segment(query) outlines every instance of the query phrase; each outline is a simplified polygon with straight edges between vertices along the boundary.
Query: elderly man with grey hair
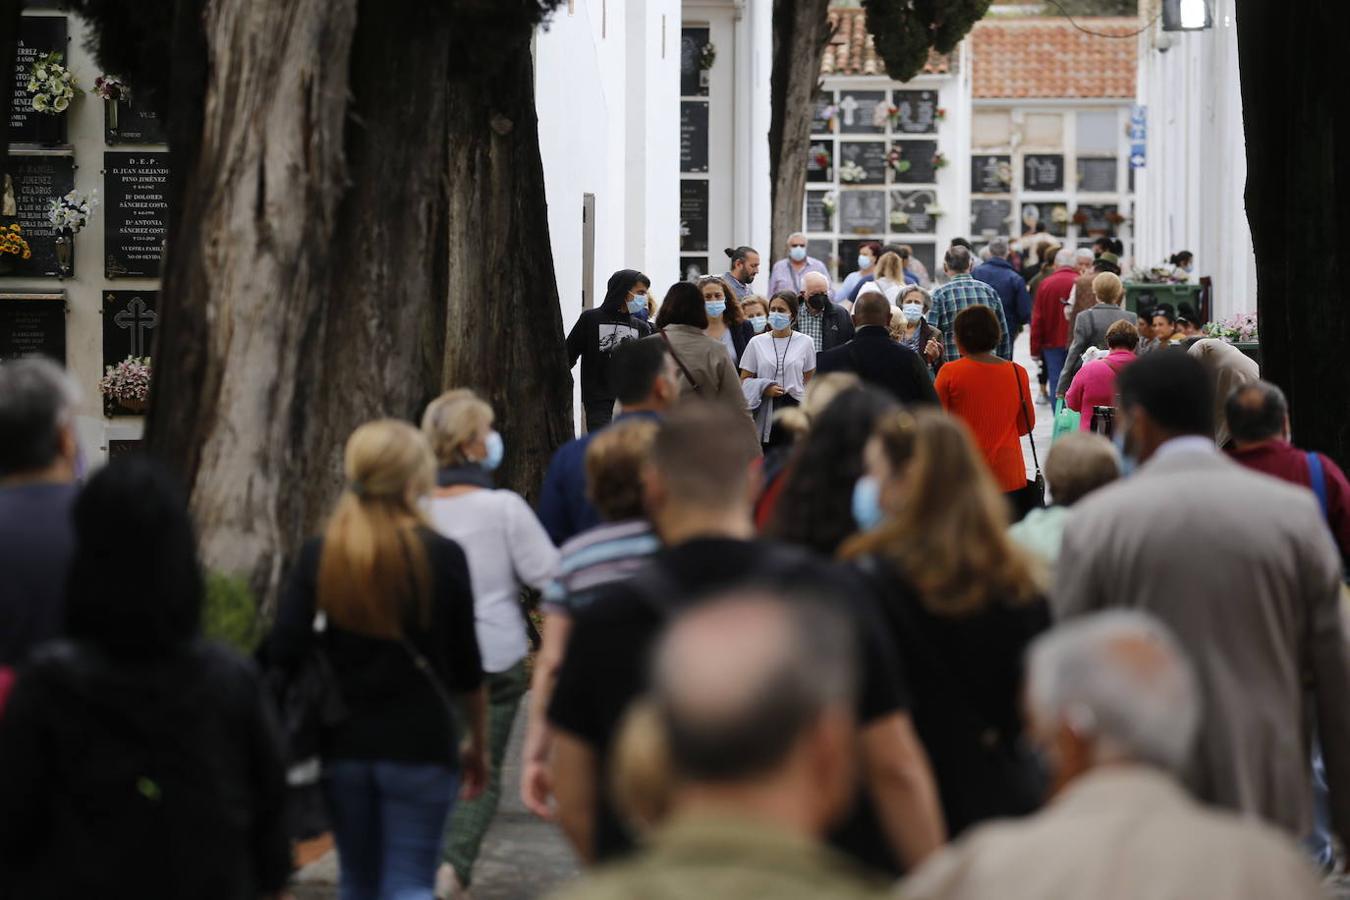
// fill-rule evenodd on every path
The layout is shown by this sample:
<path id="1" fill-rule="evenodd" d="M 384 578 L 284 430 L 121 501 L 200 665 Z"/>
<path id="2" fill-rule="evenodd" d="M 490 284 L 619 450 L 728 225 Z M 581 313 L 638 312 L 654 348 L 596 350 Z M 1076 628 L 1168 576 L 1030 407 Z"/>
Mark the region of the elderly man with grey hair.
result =
<path id="1" fill-rule="evenodd" d="M 818 272 L 810 272 L 804 278 L 799 304 L 799 309 L 794 328 L 812 339 L 817 354 L 833 349 L 853 339 L 855 330 L 848 311 L 843 307 L 832 302 L 830 298 L 828 277 Z"/>
<path id="2" fill-rule="evenodd" d="M 825 276 L 827 293 L 829 289 L 829 271 L 824 262 L 807 254 L 807 238 L 804 233 L 798 232 L 789 236 L 787 242 L 787 255 L 774 263 L 771 269 L 768 288 L 770 297 L 777 292 L 785 290 L 801 295 L 805 289 L 805 278 L 808 273 L 817 272 Z"/>
<path id="3" fill-rule="evenodd" d="M 1032 303 L 1025 279 L 1014 268 L 1009 259 L 1010 249 L 1008 239 L 1000 236 L 991 239 L 986 248 L 989 252 L 989 259 L 974 269 L 973 277 L 993 288 L 1000 298 L 1006 322 L 1011 331 L 1011 339 L 1015 341 L 1023 326 L 1030 321 Z"/>
<path id="4" fill-rule="evenodd" d="M 1112 611 L 1080 619 L 1040 637 L 1029 649 L 1027 683 L 1028 730 L 1043 751 L 1051 771 L 1053 799 L 1043 811 L 1024 820 L 983 826 L 921 868 L 903 887 L 906 900 L 1074 900 L 1109 897 L 1313 900 L 1323 896 L 1317 876 L 1293 843 L 1280 832 L 1253 819 L 1204 808 L 1187 795 L 1177 778 L 1187 763 L 1201 719 L 1201 700 L 1196 678 L 1174 639 L 1158 621 L 1139 611 Z"/>
<path id="5" fill-rule="evenodd" d="M 1001 333 L 996 349 L 998 357 L 1012 361 L 1012 335 L 1000 296 L 990 285 L 971 277 L 972 254 L 967 247 L 954 243 L 945 253 L 943 267 L 950 280 L 936 289 L 932 296 L 932 323 L 943 334 L 946 347 L 944 357 L 947 363 L 961 358 L 955 342 L 954 326 L 955 320 L 960 312 L 973 305 L 985 305 L 995 312 Z"/>
<path id="6" fill-rule="evenodd" d="M 0 669 L 19 665 L 36 644 L 59 635 L 63 627 L 65 578 L 74 543 L 70 513 L 76 492 L 78 447 L 73 414 L 80 397 L 72 380 L 61 367 L 47 359 L 32 358 L 0 363 L 0 574 Z"/>
<path id="7" fill-rule="evenodd" d="M 654 805 L 658 828 L 638 855 L 581 881 L 562 894 L 563 898 L 602 900 L 650 896 L 681 900 L 756 897 L 802 900 L 874 896 L 851 863 L 825 847 L 822 835 L 848 810 L 856 781 L 854 704 L 859 678 L 852 625 L 824 602 L 751 591 L 710 601 L 676 618 L 655 649 L 649 698 L 629 719 L 620 742 L 621 780 L 636 746 L 656 746 L 659 771 L 651 778 L 670 787 Z"/>

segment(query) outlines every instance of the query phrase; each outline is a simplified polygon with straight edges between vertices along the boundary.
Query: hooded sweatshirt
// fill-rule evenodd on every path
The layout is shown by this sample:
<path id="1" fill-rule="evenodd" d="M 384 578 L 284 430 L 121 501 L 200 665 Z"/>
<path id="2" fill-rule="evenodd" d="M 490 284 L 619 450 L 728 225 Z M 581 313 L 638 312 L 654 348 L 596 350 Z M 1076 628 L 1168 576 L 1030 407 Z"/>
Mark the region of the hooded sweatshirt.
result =
<path id="1" fill-rule="evenodd" d="M 650 325 L 627 312 L 627 294 L 638 282 L 641 273 L 625 268 L 613 274 L 608 282 L 605 298 L 599 307 L 583 311 L 567 337 L 566 344 L 571 366 L 581 359 L 581 394 L 583 403 L 613 401 L 616 397 L 616 391 L 609 381 L 609 356 L 620 343 L 648 336 L 651 332 Z"/>

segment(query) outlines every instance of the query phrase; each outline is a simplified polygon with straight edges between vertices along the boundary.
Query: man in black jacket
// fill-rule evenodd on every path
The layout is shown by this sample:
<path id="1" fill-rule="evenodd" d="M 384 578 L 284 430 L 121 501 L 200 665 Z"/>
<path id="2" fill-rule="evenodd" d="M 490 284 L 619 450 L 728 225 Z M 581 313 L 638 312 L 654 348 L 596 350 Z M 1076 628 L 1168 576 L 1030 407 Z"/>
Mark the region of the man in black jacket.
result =
<path id="1" fill-rule="evenodd" d="M 804 278 L 800 309 L 794 329 L 812 338 L 817 354 L 835 348 L 851 340 L 854 334 L 854 327 L 845 309 L 833 303 L 830 298 L 830 286 L 827 276 L 816 272 L 808 272 Z"/>
<path id="2" fill-rule="evenodd" d="M 853 319 L 857 329 L 853 339 L 839 347 L 820 353 L 817 358 L 817 372 L 821 374 L 834 371 L 854 372 L 865 382 L 875 385 L 887 391 L 903 404 L 921 403 L 937 404 L 938 400 L 928 367 L 918 354 L 892 340 L 888 328 L 892 307 L 883 294 L 870 292 L 859 296 L 854 308 Z"/>

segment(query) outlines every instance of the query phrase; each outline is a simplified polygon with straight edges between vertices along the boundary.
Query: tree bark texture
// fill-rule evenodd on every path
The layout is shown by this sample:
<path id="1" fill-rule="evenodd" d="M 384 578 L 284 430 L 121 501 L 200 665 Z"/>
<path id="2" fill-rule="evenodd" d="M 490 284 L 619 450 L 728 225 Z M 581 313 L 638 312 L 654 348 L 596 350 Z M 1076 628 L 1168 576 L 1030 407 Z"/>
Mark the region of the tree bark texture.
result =
<path id="1" fill-rule="evenodd" d="M 572 389 L 550 243 L 534 93 L 533 65 L 527 31 L 515 40 L 493 45 L 497 66 L 459 67 L 452 75 L 449 104 L 449 175 L 451 194 L 448 223 L 449 285 L 444 344 L 445 386 L 476 388 L 493 406 L 508 449 L 498 482 L 532 499 L 536 495 L 553 449 L 572 437 Z"/>
<path id="2" fill-rule="evenodd" d="M 1350 333 L 1350 244 L 1345 240 L 1344 211 L 1350 208 L 1350 176 L 1345 169 L 1350 150 L 1350 113 L 1337 86 L 1345 81 L 1340 61 L 1350 33 L 1341 0 L 1307 0 L 1293 13 L 1288 5 L 1268 0 L 1241 2 L 1237 19 L 1248 172 L 1246 202 L 1256 259 L 1263 377 L 1280 385 L 1288 393 L 1295 443 L 1330 454 L 1343 467 L 1350 466 L 1350 371 L 1345 362 L 1346 340 Z"/>
<path id="3" fill-rule="evenodd" d="M 773 58 L 771 72 L 770 172 L 771 178 L 771 259 L 782 255 L 788 234 L 801 230 L 811 125 L 816 98 L 820 88 L 820 70 L 825 48 L 833 32 L 827 14 L 829 0 L 775 0 L 773 10 Z"/>

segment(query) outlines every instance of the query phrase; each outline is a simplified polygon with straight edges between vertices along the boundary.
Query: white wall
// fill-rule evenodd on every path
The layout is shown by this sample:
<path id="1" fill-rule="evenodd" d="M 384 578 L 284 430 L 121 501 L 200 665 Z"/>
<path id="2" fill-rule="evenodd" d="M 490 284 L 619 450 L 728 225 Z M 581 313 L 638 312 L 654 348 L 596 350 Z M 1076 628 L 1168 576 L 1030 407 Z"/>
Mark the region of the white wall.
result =
<path id="1" fill-rule="evenodd" d="M 1136 173 L 1136 225 L 1137 257 L 1140 264 L 1157 264 L 1184 248 L 1195 253 L 1196 273 L 1214 278 L 1214 318 L 1256 310 L 1255 262 L 1244 200 L 1246 165 L 1238 61 L 1235 0 L 1213 0 L 1215 27 L 1201 32 L 1165 33 L 1155 29 L 1140 36 L 1139 102 L 1147 107 L 1147 165 Z"/>

